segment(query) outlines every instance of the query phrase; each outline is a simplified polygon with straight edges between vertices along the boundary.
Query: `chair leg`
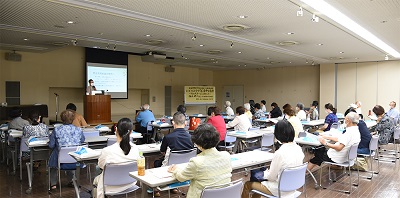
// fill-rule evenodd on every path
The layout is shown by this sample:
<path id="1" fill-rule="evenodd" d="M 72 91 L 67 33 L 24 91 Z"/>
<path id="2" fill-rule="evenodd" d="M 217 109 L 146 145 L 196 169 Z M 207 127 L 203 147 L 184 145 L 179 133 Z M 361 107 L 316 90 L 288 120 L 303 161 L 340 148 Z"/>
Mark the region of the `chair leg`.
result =
<path id="1" fill-rule="evenodd" d="M 30 194 L 32 189 L 32 174 L 30 170 L 31 170 L 30 165 L 31 167 L 31 163 L 29 162 L 28 162 L 26 163 L 28 178 L 29 187 L 26 191 L 27 194 Z M 22 166 L 22 164 L 19 165 Z"/>
<path id="2" fill-rule="evenodd" d="M 13 167 L 13 172 L 10 174 L 15 175 L 16 171 L 16 162 L 17 160 L 16 159 L 17 155 L 16 157 L 16 152 L 15 151 L 11 151 Z"/>
<path id="3" fill-rule="evenodd" d="M 22 181 L 22 157 L 21 155 L 19 159 L 20 171 L 20 181 Z"/>

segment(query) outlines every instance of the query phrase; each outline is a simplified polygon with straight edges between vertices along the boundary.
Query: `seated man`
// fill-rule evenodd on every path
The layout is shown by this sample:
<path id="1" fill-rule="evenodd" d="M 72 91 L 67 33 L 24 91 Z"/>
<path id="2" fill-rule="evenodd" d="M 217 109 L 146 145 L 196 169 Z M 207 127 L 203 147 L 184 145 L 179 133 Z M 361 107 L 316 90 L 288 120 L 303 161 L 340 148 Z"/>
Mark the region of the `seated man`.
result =
<path id="1" fill-rule="evenodd" d="M 361 140 L 358 146 L 358 150 L 357 151 L 358 154 L 370 154 L 369 145 L 372 138 L 370 131 L 364 121 L 360 119 L 358 124 L 356 125 L 358 126 L 361 138 Z M 351 112 L 355 112 L 356 113 L 355 109 L 351 108 L 349 108 L 345 113 L 344 115 L 346 116 L 347 114 Z M 346 132 L 345 130 L 344 133 Z"/>
<path id="2" fill-rule="evenodd" d="M 136 116 L 136 120 L 139 124 L 140 122 L 140 127 L 139 132 L 143 134 L 143 137 L 141 142 L 139 143 L 144 143 L 145 140 L 147 140 L 147 136 L 146 138 L 144 134 L 147 132 L 147 124 L 152 121 L 156 121 L 155 120 L 154 114 L 148 109 L 150 109 L 150 105 L 149 104 L 145 104 L 141 107 L 141 111 L 138 112 Z"/>
<path id="3" fill-rule="evenodd" d="M 13 108 L 10 113 L 10 117 L 12 118 L 12 122 L 11 120 L 9 124 L 9 129 L 12 129 L 23 130 L 24 126 L 26 126 L 30 124 L 29 122 L 21 117 L 22 116 L 22 112 L 21 109 L 17 108 Z"/>
<path id="4" fill-rule="evenodd" d="M 351 112 L 345 117 L 344 121 L 347 127 L 346 132 L 337 137 L 331 136 L 327 136 L 321 135 L 318 139 L 322 145 L 325 145 L 325 147 L 315 151 L 314 156 L 310 161 L 307 168 L 311 171 L 313 167 L 317 165 L 321 165 L 323 161 L 334 162 L 339 163 L 343 163 L 347 161 L 347 157 L 348 151 L 352 145 L 360 142 L 360 133 L 357 125 L 359 121 L 359 116 L 356 112 Z M 329 140 L 337 142 L 333 144 L 326 141 Z M 330 150 L 326 150 L 326 146 Z"/>
<path id="5" fill-rule="evenodd" d="M 389 105 L 390 107 L 389 111 L 386 113 L 389 117 L 393 118 L 395 123 L 398 123 L 400 119 L 400 114 L 398 109 L 396 109 L 396 103 L 395 101 L 391 101 Z"/>
<path id="6" fill-rule="evenodd" d="M 154 167 L 156 167 L 167 166 L 169 157 L 171 151 L 176 151 L 189 150 L 194 148 L 193 144 L 191 140 L 191 136 L 184 128 L 186 124 L 186 122 L 185 115 L 180 112 L 176 112 L 173 116 L 173 118 L 172 123 L 174 128 L 173 132 L 172 132 L 164 137 L 160 148 L 160 152 L 162 153 L 163 157 L 158 160 L 157 159 L 154 163 Z M 155 192 L 155 196 L 159 197 L 160 196 L 159 192 Z"/>
<path id="7" fill-rule="evenodd" d="M 75 126 L 80 127 L 84 127 L 88 126 L 88 125 L 83 116 L 75 111 L 77 110 L 77 109 L 75 104 L 71 103 L 70 103 L 66 106 L 66 110 L 68 110 L 69 109 L 74 111 L 75 113 L 75 119 L 74 119 L 72 124 Z"/>

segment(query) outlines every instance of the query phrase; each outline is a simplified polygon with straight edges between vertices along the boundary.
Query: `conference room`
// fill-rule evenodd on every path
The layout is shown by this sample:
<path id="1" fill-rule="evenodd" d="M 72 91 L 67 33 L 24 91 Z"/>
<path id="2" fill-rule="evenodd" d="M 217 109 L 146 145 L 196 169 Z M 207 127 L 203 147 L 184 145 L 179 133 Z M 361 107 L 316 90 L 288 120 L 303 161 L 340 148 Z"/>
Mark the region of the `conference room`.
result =
<path id="1" fill-rule="evenodd" d="M 40 121 L 51 127 L 61 121 L 61 114 L 69 102 L 76 105 L 76 112 L 86 118 L 88 132 L 95 126 L 108 128 L 101 133 L 109 133 L 114 136 L 112 126 L 125 117 L 134 121 L 138 110 L 147 103 L 157 122 L 163 119 L 170 120 L 179 105 L 185 105 L 188 117 L 207 115 L 209 107 L 217 106 L 225 113 L 226 101 L 230 101 L 233 110 L 252 100 L 258 103 L 265 99 L 267 112 L 272 110 L 271 104 L 275 102 L 282 111 L 285 104 L 295 105 L 302 102 L 307 111 L 313 101 L 318 101 L 319 119 L 324 119 L 328 114 L 323 106 L 330 102 L 338 113 L 344 114 L 351 104 L 361 100 L 362 115 L 367 124 L 376 105 L 382 106 L 385 113 L 392 109 L 399 110 L 400 96 L 400 11 L 399 1 L 365 1 L 325 0 L 315 5 L 310 0 L 256 1 L 153 1 L 118 1 L 84 0 L 20 1 L 3 0 L 0 7 L 0 80 L 1 124 L 10 121 L 9 109 L 17 106 L 22 109 L 22 117 L 27 118 L 32 108 L 38 108 L 41 115 Z M 28 178 L 28 169 L 24 163 L 14 162 L 3 146 L 0 168 L 0 191 L 11 197 L 59 197 L 59 188 L 48 193 L 47 167 L 45 161 L 33 173 L 32 180 Z M 398 181 L 399 173 L 398 159 L 394 163 L 381 161 L 379 174 L 374 174 L 371 180 L 360 177 L 359 186 L 353 186 L 350 195 L 322 188 L 315 189 L 315 180 L 308 174 L 304 177 L 307 197 L 338 196 L 361 197 L 399 197 Z M 79 182 L 82 187 L 78 192 L 81 197 L 89 196 L 85 188 L 91 188 L 96 171 L 93 163 L 90 169 L 80 168 Z M 250 170 L 261 165 L 252 163 L 247 168 L 234 163 L 232 181 L 242 179 L 243 184 L 251 178 Z M 160 151 L 152 152 L 159 144 L 142 146 L 148 170 L 153 167 L 153 161 L 161 156 Z M 212 88 L 214 95 L 190 102 L 188 90 L 191 86 L 197 89 Z M 66 197 L 76 197 L 76 190 L 62 185 L 62 195 Z M 173 130 L 172 122 L 166 130 L 159 125 L 152 126 L 160 133 L 166 135 Z M 145 191 L 138 181 L 139 189 L 127 195 L 138 198 Z M 264 129 L 256 129 L 263 133 L 272 133 L 274 129 L 269 126 Z M 323 182 L 328 179 L 327 168 L 323 167 Z M 304 163 L 314 155 L 306 150 Z M 316 167 L 312 173 L 318 181 L 320 174 Z M 105 103 L 89 100 L 95 98 L 105 98 Z M 188 193 L 188 187 L 181 187 L 182 192 Z M 32 181 L 30 195 L 25 192 L 31 187 L 28 181 Z M 396 145 L 388 144 L 387 149 L 393 149 Z M 360 172 L 360 176 L 367 176 L 369 172 Z M 169 195 L 165 192 L 161 192 L 162 198 Z M 20 168 L 22 168 L 22 181 L 20 181 Z M 131 136 L 135 140 L 142 136 Z M 239 156 L 231 159 L 243 159 Z M 100 143 L 106 145 L 104 139 Z"/>

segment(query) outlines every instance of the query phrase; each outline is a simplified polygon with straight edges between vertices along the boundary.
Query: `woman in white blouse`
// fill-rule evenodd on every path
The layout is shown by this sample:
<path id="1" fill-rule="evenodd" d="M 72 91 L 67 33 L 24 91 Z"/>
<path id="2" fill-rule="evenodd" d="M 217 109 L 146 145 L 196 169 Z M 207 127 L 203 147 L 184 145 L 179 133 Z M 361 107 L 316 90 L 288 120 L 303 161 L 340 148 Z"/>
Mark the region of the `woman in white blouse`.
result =
<path id="1" fill-rule="evenodd" d="M 258 182 L 253 182 L 249 181 L 245 183 L 241 198 L 249 198 L 249 192 L 254 189 L 273 196 L 278 196 L 278 187 L 279 177 L 281 173 L 285 168 L 290 167 L 298 166 L 303 164 L 304 155 L 300 146 L 293 142 L 294 138 L 294 130 L 291 124 L 287 120 L 283 120 L 278 122 L 275 126 L 274 134 L 276 138 L 282 145 L 274 154 L 269 170 L 268 168 L 264 173 L 264 177 L 268 181 Z M 283 197 L 291 197 L 295 191 L 291 191 L 289 192 L 282 192 Z M 256 198 L 261 197 L 260 195 L 256 194 L 251 196 Z"/>
<path id="2" fill-rule="evenodd" d="M 100 156 L 98 160 L 98 165 L 100 169 L 104 169 L 105 163 L 117 163 L 130 161 L 137 160 L 139 153 L 138 148 L 134 144 L 130 142 L 130 135 L 132 131 L 133 127 L 132 121 L 128 118 L 123 118 L 118 121 L 116 133 L 117 141 L 116 143 L 107 147 L 103 149 Z M 93 196 L 99 198 L 104 198 L 103 189 L 103 175 L 102 173 L 95 178 L 93 184 L 98 187 L 93 189 Z M 136 184 L 132 182 L 132 184 L 120 186 L 111 186 L 106 189 L 113 191 L 122 191 L 131 187 Z"/>
<path id="3" fill-rule="evenodd" d="M 241 106 L 240 106 L 236 108 L 236 112 L 237 116 L 235 117 L 233 121 L 229 122 L 227 125 L 228 127 L 226 128 L 234 127 L 234 130 L 239 131 L 248 131 L 251 127 L 252 126 L 250 121 L 246 114 L 245 113 L 245 108 Z"/>

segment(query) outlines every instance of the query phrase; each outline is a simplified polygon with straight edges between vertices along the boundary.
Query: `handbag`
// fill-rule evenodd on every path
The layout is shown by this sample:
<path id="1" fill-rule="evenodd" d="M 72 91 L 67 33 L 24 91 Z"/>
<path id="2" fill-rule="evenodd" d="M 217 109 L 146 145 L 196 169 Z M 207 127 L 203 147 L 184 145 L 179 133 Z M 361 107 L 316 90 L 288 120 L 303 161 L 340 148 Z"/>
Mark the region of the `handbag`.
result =
<path id="1" fill-rule="evenodd" d="M 251 170 L 250 175 L 251 175 L 250 180 L 250 181 L 255 182 L 259 182 L 266 181 L 268 180 L 264 178 L 264 172 L 266 169 L 266 167 L 261 167 L 263 168 Z"/>

